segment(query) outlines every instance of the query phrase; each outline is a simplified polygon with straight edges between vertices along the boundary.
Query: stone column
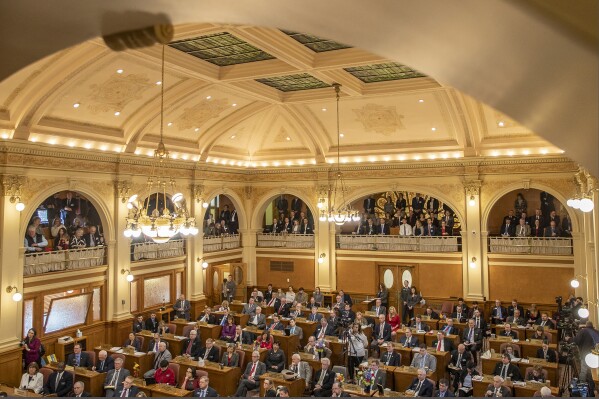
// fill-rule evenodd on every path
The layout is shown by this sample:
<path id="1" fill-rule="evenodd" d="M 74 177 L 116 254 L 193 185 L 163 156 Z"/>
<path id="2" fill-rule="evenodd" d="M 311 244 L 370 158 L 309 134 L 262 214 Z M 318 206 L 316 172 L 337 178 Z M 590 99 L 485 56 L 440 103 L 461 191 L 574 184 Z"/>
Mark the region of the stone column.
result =
<path id="1" fill-rule="evenodd" d="M 131 239 L 124 236 L 124 232 L 127 226 L 126 221 L 129 211 L 126 205 L 119 197 L 119 189 L 115 190 L 114 205 L 114 212 L 115 240 L 108 242 L 108 252 L 107 256 L 108 268 L 108 274 L 107 317 L 108 321 L 117 321 L 127 319 L 131 317 L 130 299 L 130 284 L 126 278 L 126 274 L 122 274 L 122 270 L 128 270 L 133 274 L 135 274 L 131 264 Z M 140 309 L 144 304 L 139 304 Z"/>
<path id="2" fill-rule="evenodd" d="M 465 190 L 466 216 L 465 225 L 462 243 L 464 292 L 466 300 L 473 300 L 482 301 L 485 296 L 486 284 L 483 271 L 482 264 L 483 253 L 482 249 L 481 226 L 480 187 L 481 185 L 480 180 L 469 180 L 464 183 Z M 469 267 L 474 258 L 475 268 Z"/>
<path id="3" fill-rule="evenodd" d="M 257 234 L 263 231 L 259 228 L 249 228 L 247 229 L 239 229 L 241 236 L 242 256 L 243 262 L 247 264 L 247 272 L 246 281 L 248 286 L 252 286 L 257 284 L 257 270 L 256 258 L 257 238 Z"/>

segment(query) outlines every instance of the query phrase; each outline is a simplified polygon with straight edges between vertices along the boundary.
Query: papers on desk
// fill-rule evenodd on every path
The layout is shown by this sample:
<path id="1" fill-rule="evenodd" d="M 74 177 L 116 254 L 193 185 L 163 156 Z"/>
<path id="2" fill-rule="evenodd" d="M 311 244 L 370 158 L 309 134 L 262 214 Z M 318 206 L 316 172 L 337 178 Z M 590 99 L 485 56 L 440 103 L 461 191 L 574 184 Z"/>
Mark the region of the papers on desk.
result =
<path id="1" fill-rule="evenodd" d="M 515 362 L 515 363 L 519 362 L 523 360 L 522 358 L 515 358 L 515 357 L 511 359 L 511 362 Z"/>
<path id="2" fill-rule="evenodd" d="M 487 351 L 481 354 L 481 359 L 490 359 L 492 356 L 492 354 L 490 350 L 487 350 Z"/>
<path id="3" fill-rule="evenodd" d="M 514 386 L 524 387 L 526 386 L 526 382 L 520 381 L 513 381 L 512 384 Z"/>
<path id="4" fill-rule="evenodd" d="M 415 332 L 420 333 L 426 333 L 426 331 L 424 330 L 418 330 Z"/>
<path id="5" fill-rule="evenodd" d="M 187 338 L 184 336 L 175 336 L 177 335 L 174 336 L 172 337 L 179 340 L 183 340 Z"/>
<path id="6" fill-rule="evenodd" d="M 477 376 L 472 377 L 472 380 L 477 381 L 481 381 L 483 380 L 483 376 L 479 375 Z"/>
<path id="7" fill-rule="evenodd" d="M 110 350 L 110 351 L 115 352 L 122 353 L 122 348 L 120 347 L 112 347 Z"/>
<path id="8" fill-rule="evenodd" d="M 134 355 L 139 356 L 145 355 L 147 353 L 143 352 L 136 352 L 138 351 L 134 352 Z"/>
<path id="9" fill-rule="evenodd" d="M 418 353 L 420 352 L 420 348 L 418 347 L 414 347 L 413 349 L 412 347 L 412 352 Z"/>

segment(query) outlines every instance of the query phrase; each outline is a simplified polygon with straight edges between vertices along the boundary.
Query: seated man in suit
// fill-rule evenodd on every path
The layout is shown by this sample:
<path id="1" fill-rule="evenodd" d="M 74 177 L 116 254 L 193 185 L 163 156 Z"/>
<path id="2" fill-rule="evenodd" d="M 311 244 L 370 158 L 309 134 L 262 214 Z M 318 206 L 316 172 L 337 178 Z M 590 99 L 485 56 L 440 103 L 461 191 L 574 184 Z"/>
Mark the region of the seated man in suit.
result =
<path id="1" fill-rule="evenodd" d="M 272 322 L 266 326 L 267 330 L 271 331 L 275 330 L 284 331 L 284 324 L 280 322 L 280 316 L 277 314 L 273 314 L 272 317 Z"/>
<path id="2" fill-rule="evenodd" d="M 98 359 L 95 364 L 92 368 L 92 370 L 101 373 L 105 373 L 110 370 L 114 369 L 114 359 L 108 356 L 107 352 L 104 350 L 100 350 L 98 353 Z"/>
<path id="3" fill-rule="evenodd" d="M 553 321 L 550 320 L 547 313 L 543 312 L 541 315 L 541 318 L 540 318 L 535 321 L 535 325 L 546 327 L 550 329 L 555 329 L 555 325 L 554 325 Z"/>
<path id="4" fill-rule="evenodd" d="M 247 363 L 246 367 L 241 380 L 239 384 L 236 392 L 234 396 L 239 397 L 246 397 L 248 390 L 253 390 L 259 388 L 260 376 L 266 372 L 266 367 L 264 363 L 260 361 L 260 353 L 257 351 L 252 351 L 251 361 Z"/>
<path id="5" fill-rule="evenodd" d="M 511 346 L 507 346 L 504 351 L 504 353 L 508 354 L 510 357 L 510 359 L 519 358 L 520 358 L 520 354 L 518 350 Z"/>
<path id="6" fill-rule="evenodd" d="M 515 324 L 518 326 L 522 326 L 526 325 L 526 321 L 524 319 L 521 315 L 520 310 L 516 309 L 514 311 L 514 315 L 512 316 L 508 316 L 506 322 L 511 324 Z"/>
<path id="7" fill-rule="evenodd" d="M 459 335 L 459 331 L 457 327 L 454 326 L 454 319 L 450 318 L 446 318 L 446 325 L 440 330 L 442 331 L 444 335 Z"/>
<path id="8" fill-rule="evenodd" d="M 406 388 L 406 391 L 412 391 L 414 397 L 432 397 L 433 391 L 433 385 L 427 378 L 426 371 L 422 368 L 417 369 L 417 377 L 413 379 L 412 383 Z"/>
<path id="9" fill-rule="evenodd" d="M 497 363 L 492 374 L 495 376 L 498 376 L 505 380 L 506 378 L 510 377 L 512 381 L 521 381 L 522 377 L 518 366 L 511 363 L 511 359 L 510 355 L 506 354 L 502 354 L 501 361 Z"/>
<path id="10" fill-rule="evenodd" d="M 289 370 L 293 372 L 300 378 L 304 379 L 305 383 L 305 389 L 309 389 L 312 378 L 312 369 L 310 365 L 306 362 L 302 361 L 300 355 L 295 352 L 292 356 L 292 360 L 289 366 Z"/>
<path id="11" fill-rule="evenodd" d="M 332 327 L 329 324 L 326 318 L 321 318 L 320 323 L 320 324 L 315 330 L 313 336 L 318 339 L 323 338 L 326 336 L 328 336 L 332 335 L 333 331 Z"/>
<path id="12" fill-rule="evenodd" d="M 73 397 L 91 397 L 91 395 L 89 392 L 85 391 L 85 386 L 84 382 L 80 381 L 78 381 L 74 383 L 73 388 Z"/>
<path id="13" fill-rule="evenodd" d="M 318 313 L 318 307 L 314 306 L 315 307 L 310 308 L 310 315 L 308 315 L 307 320 L 310 321 L 315 321 L 319 322 L 322 318 L 322 314 L 320 313 Z"/>
<path id="14" fill-rule="evenodd" d="M 380 368 L 380 362 L 378 358 L 369 359 L 369 368 L 374 381 L 373 388 L 374 390 L 379 384 L 385 387 L 386 383 L 386 370 Z"/>
<path id="15" fill-rule="evenodd" d="M 304 352 L 309 354 L 316 355 L 317 351 L 316 344 L 318 341 L 314 336 L 310 336 L 308 339 L 308 343 L 304 347 Z M 330 359 L 332 354 L 332 351 L 325 345 L 322 354 L 322 356 Z M 323 340 L 319 341 L 322 342 L 326 342 Z"/>
<path id="16" fill-rule="evenodd" d="M 145 324 L 143 320 L 143 316 L 142 315 L 138 315 L 133 324 L 133 329 L 132 329 L 134 333 L 138 333 L 145 329 Z"/>
<path id="17" fill-rule="evenodd" d="M 385 315 L 386 314 L 386 310 L 385 306 L 382 306 L 382 300 L 379 298 L 377 298 L 373 307 L 372 305 L 371 311 L 375 312 L 377 317 L 381 314 Z"/>
<path id="18" fill-rule="evenodd" d="M 464 344 L 459 344 L 457 349 L 452 352 L 450 360 L 450 365 L 454 366 L 453 368 L 448 367 L 449 373 L 455 376 L 454 383 L 454 388 L 457 389 L 461 373 L 466 370 L 468 363 L 472 361 L 472 356 L 471 352 L 467 351 Z"/>
<path id="19" fill-rule="evenodd" d="M 182 351 L 181 355 L 191 359 L 196 360 L 200 354 L 201 348 L 201 343 L 198 337 L 198 332 L 195 330 L 191 330 L 189 334 L 189 338 L 186 338 L 182 343 Z"/>
<path id="20" fill-rule="evenodd" d="M 374 352 L 379 353 L 379 345 L 381 345 L 385 342 L 391 341 L 391 328 L 390 324 L 385 321 L 386 316 L 382 314 L 379 317 L 379 323 L 375 326 L 370 347 Z"/>
<path id="21" fill-rule="evenodd" d="M 82 348 L 80 343 L 75 343 L 73 348 L 74 353 L 68 355 L 66 364 L 70 366 L 77 367 L 82 367 L 89 368 L 93 366 L 90 358 L 88 354 L 82 352 Z"/>
<path id="22" fill-rule="evenodd" d="M 280 303 L 278 307 L 275 307 L 275 313 L 282 317 L 289 317 L 290 309 L 291 304 L 287 303 L 287 300 L 285 296 L 284 296 L 280 298 Z"/>
<path id="23" fill-rule="evenodd" d="M 525 219 L 521 218 L 517 227 L 515 233 L 516 237 L 526 237 L 530 236 L 531 230 L 530 225 L 527 224 Z"/>
<path id="24" fill-rule="evenodd" d="M 220 361 L 218 356 L 219 352 L 217 348 L 214 344 L 214 340 L 212 338 L 208 338 L 206 341 L 206 346 L 200 349 L 199 356 L 198 354 L 198 359 L 201 358 L 212 362 L 216 362 Z"/>
<path id="25" fill-rule="evenodd" d="M 430 328 L 428 324 L 422 322 L 421 316 L 419 315 L 417 315 L 411 326 L 411 327 L 416 329 L 418 331 L 423 331 L 427 332 L 430 331 Z"/>
<path id="26" fill-rule="evenodd" d="M 414 355 L 413 360 L 412 358 L 411 366 L 414 367 L 425 369 L 425 370 L 434 372 L 436 369 L 436 357 L 433 355 L 428 353 L 426 349 L 426 344 L 420 344 L 420 351 Z"/>
<path id="27" fill-rule="evenodd" d="M 262 312 L 262 307 L 257 305 L 255 312 L 253 316 L 249 317 L 247 324 L 247 326 L 254 327 L 258 329 L 262 329 L 262 330 L 266 328 L 266 316 Z M 256 338 L 256 334 L 249 331 L 244 331 L 242 335 L 243 335 L 243 341 L 249 344 L 253 342 Z"/>
<path id="28" fill-rule="evenodd" d="M 440 318 L 439 314 L 437 312 L 433 311 L 431 307 L 429 306 L 427 306 L 424 316 L 428 316 L 430 320 L 439 320 Z"/>
<path id="29" fill-rule="evenodd" d="M 194 392 L 192 396 L 197 397 L 218 397 L 219 395 L 217 391 L 213 388 L 209 386 L 209 376 L 205 375 L 199 378 L 199 386 Z"/>
<path id="30" fill-rule="evenodd" d="M 332 393 L 332 386 L 335 380 L 336 373 L 330 369 L 330 360 L 327 358 L 321 358 L 321 369 L 317 371 L 314 375 L 313 381 L 314 391 L 313 395 L 316 397 L 330 397 Z"/>
<path id="31" fill-rule="evenodd" d="M 503 324 L 507 317 L 508 316 L 507 309 L 502 306 L 501 307 L 501 303 L 500 299 L 495 301 L 495 306 L 492 310 L 492 319 L 494 324 Z"/>
<path id="32" fill-rule="evenodd" d="M 159 333 L 157 332 L 153 334 L 153 339 L 148 342 L 147 351 L 148 352 L 158 352 L 159 350 L 159 346 L 161 342 L 164 342 L 167 348 L 168 348 L 168 343 L 162 340 Z"/>
<path id="33" fill-rule="evenodd" d="M 447 379 L 443 378 L 441 380 L 440 378 L 438 385 L 439 385 L 439 389 L 434 392 L 433 397 L 455 397 L 455 395 L 448 389 L 449 387 L 449 383 Z"/>
<path id="34" fill-rule="evenodd" d="M 393 345 L 387 343 L 386 347 L 387 351 L 382 354 L 380 359 L 381 363 L 382 363 L 387 366 L 400 366 L 401 362 L 401 355 L 395 352 Z"/>
<path id="35" fill-rule="evenodd" d="M 59 397 L 64 397 L 68 395 L 71 391 L 73 386 L 73 376 L 71 372 L 65 372 L 65 362 L 60 362 L 57 366 L 57 370 L 52 373 L 48 378 L 44 387 L 44 394 L 49 395 L 53 394 Z"/>
<path id="36" fill-rule="evenodd" d="M 148 318 L 145 322 L 145 329 L 150 331 L 154 333 L 158 331 L 159 320 L 156 318 L 156 314 L 155 313 L 151 313 L 150 318 Z"/>
<path id="37" fill-rule="evenodd" d="M 123 381 L 122 385 L 115 393 L 115 397 L 136 397 L 139 392 L 139 389 L 133 385 L 134 380 L 133 376 L 128 375 Z"/>
<path id="38" fill-rule="evenodd" d="M 166 342 L 161 341 L 157 348 L 159 348 L 158 352 L 155 352 L 153 363 L 153 368 L 149 370 L 144 373 L 144 378 L 149 379 L 153 379 L 156 372 L 160 367 L 160 362 L 163 360 L 168 360 L 168 361 L 172 360 L 172 355 L 166 346 Z"/>
<path id="39" fill-rule="evenodd" d="M 206 306 L 203 313 L 198 316 L 197 321 L 204 322 L 208 324 L 216 324 L 216 320 L 215 316 L 211 313 L 212 309 L 208 306 Z"/>
<path id="40" fill-rule="evenodd" d="M 516 309 L 519 310 L 521 316 L 524 317 L 524 310 L 522 306 L 518 304 L 517 300 L 515 299 L 513 299 L 510 306 L 507 308 L 509 317 L 510 316 L 513 316 Z"/>
<path id="41" fill-rule="evenodd" d="M 561 230 L 557 225 L 555 221 L 551 221 L 549 226 L 545 228 L 544 235 L 544 237 L 554 238 L 562 236 L 561 235 Z"/>
<path id="42" fill-rule="evenodd" d="M 131 375 L 128 369 L 123 368 L 124 360 L 121 358 L 116 358 L 114 361 L 114 369 L 108 371 L 105 378 L 104 383 L 104 388 L 106 397 L 114 397 L 115 391 L 119 391 L 123 386 L 123 382 L 127 376 Z"/>
<path id="43" fill-rule="evenodd" d="M 512 328 L 510 324 L 505 324 L 504 327 L 504 331 L 501 332 L 500 336 L 511 337 L 512 339 L 516 339 L 517 337 L 517 336 L 515 331 L 512 331 Z"/>
<path id="44" fill-rule="evenodd" d="M 243 305 L 242 314 L 246 314 L 250 315 L 250 317 L 254 315 L 256 310 L 255 299 L 252 297 L 250 297 L 247 303 Z"/>
<path id="45" fill-rule="evenodd" d="M 290 311 L 289 317 L 292 318 L 302 317 L 303 315 L 302 305 L 301 303 L 297 303 L 291 312 Z"/>
<path id="46" fill-rule="evenodd" d="M 477 359 L 477 352 L 482 348 L 482 344 L 483 338 L 481 329 L 475 328 L 475 323 L 474 319 L 470 319 L 468 323 L 468 328 L 464 329 L 462 337 L 462 341 L 465 346 L 467 350 L 471 352 L 474 364 L 476 365 Z"/>
<path id="47" fill-rule="evenodd" d="M 493 383 L 488 385 L 487 390 L 485 393 L 485 397 L 511 397 L 511 390 L 503 385 L 504 379 L 499 376 L 495 376 L 493 379 Z"/>
<path id="48" fill-rule="evenodd" d="M 332 393 L 331 397 L 350 397 L 350 393 L 349 395 L 348 393 L 343 391 L 343 385 L 341 382 L 337 381 L 333 383 L 332 389 Z"/>
<path id="49" fill-rule="evenodd" d="M 537 349 L 536 357 L 539 358 L 544 359 L 548 362 L 557 362 L 557 355 L 555 350 L 549 348 L 549 345 L 545 342 L 544 341 L 541 348 Z"/>
<path id="50" fill-rule="evenodd" d="M 459 323 L 463 323 L 466 322 L 467 318 L 467 316 L 466 312 L 463 311 L 462 307 L 458 305 L 457 307 L 456 305 L 456 311 L 452 313 L 451 317 L 457 322 Z"/>
<path id="51" fill-rule="evenodd" d="M 298 340 L 302 340 L 303 338 L 303 332 L 302 328 L 296 325 L 296 323 L 295 319 L 291 319 L 290 321 L 289 319 L 288 331 L 289 329 L 289 335 L 296 335 L 298 336 Z"/>
<path id="52" fill-rule="evenodd" d="M 515 227 L 510 218 L 506 217 L 500 231 L 500 235 L 503 237 L 512 237 L 516 234 L 513 232 L 515 231 Z"/>
<path id="53" fill-rule="evenodd" d="M 442 331 L 438 331 L 437 334 L 437 339 L 433 341 L 432 347 L 433 346 L 439 353 L 439 351 L 446 352 L 451 352 L 455 349 L 454 346 L 453 340 L 446 338 Z"/>
<path id="54" fill-rule="evenodd" d="M 406 327 L 405 334 L 405 335 L 400 338 L 400 342 L 404 347 L 411 348 L 417 347 L 419 346 L 418 337 L 412 335 L 412 333 L 411 329 L 407 328 Z"/>

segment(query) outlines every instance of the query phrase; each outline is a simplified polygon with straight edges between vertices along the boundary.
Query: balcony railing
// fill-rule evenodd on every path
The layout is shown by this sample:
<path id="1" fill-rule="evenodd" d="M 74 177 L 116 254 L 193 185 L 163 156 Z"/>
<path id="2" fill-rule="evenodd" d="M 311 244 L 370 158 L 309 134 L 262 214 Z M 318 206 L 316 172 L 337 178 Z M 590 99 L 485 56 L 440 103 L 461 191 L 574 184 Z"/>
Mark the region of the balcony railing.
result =
<path id="1" fill-rule="evenodd" d="M 240 237 L 239 233 L 234 235 L 223 235 L 216 237 L 203 237 L 203 252 L 214 252 L 224 250 L 239 248 L 241 245 Z"/>
<path id="2" fill-rule="evenodd" d="M 460 245 L 460 237 L 455 236 L 445 237 L 430 237 L 426 236 L 420 237 L 410 237 L 383 235 L 336 235 L 337 249 L 356 250 L 402 251 L 411 252 L 457 252 L 461 250 Z"/>
<path id="3" fill-rule="evenodd" d="M 132 260 L 136 261 L 169 258 L 181 256 L 185 255 L 185 240 L 172 240 L 165 243 L 160 243 L 148 242 L 132 244 L 131 246 Z"/>
<path id="4" fill-rule="evenodd" d="M 489 237 L 489 252 L 493 253 L 516 254 L 529 254 L 552 255 L 572 255 L 572 238 L 548 238 L 526 237 Z"/>
<path id="5" fill-rule="evenodd" d="M 100 266 L 106 264 L 106 247 L 92 247 L 90 248 L 76 249 L 25 254 L 24 276 L 35 275 L 50 272 L 82 269 Z"/>
<path id="6" fill-rule="evenodd" d="M 257 233 L 257 247 L 272 248 L 290 248 L 295 249 L 314 248 L 314 244 L 315 240 L 314 235 L 296 234 L 285 234 Z"/>

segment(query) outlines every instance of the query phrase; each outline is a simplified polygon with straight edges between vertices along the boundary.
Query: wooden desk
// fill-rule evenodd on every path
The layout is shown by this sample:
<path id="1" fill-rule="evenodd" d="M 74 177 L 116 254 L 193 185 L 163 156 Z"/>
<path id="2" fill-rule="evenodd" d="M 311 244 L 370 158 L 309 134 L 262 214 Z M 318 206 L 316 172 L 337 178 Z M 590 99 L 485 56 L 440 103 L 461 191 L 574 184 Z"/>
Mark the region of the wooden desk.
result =
<path id="1" fill-rule="evenodd" d="M 364 397 L 381 397 L 377 392 L 373 396 L 371 392 L 365 393 L 363 388 L 357 385 L 353 384 L 344 384 L 343 388 L 344 392 L 350 394 L 351 396 Z M 404 392 L 399 392 L 391 390 L 389 391 L 386 390 L 384 396 L 385 397 L 410 397 L 414 395 L 409 395 Z"/>
<path id="2" fill-rule="evenodd" d="M 537 327 L 524 328 L 516 327 L 512 326 L 512 330 L 518 332 L 519 338 L 521 342 L 527 339 L 531 339 L 534 335 Z M 558 331 L 546 328 L 545 331 L 551 334 L 551 339 L 550 343 L 557 344 L 558 342 Z M 498 336 L 503 332 L 505 328 L 504 325 L 492 325 L 490 330 Z"/>
<path id="3" fill-rule="evenodd" d="M 200 338 L 203 344 L 205 343 L 206 339 L 211 338 L 215 340 L 220 339 L 221 334 L 222 330 L 222 325 L 205 324 L 201 323 L 199 326 L 200 334 Z"/>
<path id="4" fill-rule="evenodd" d="M 238 301 L 234 301 L 229 304 L 229 308 L 232 312 L 241 313 L 243 309 L 244 303 Z"/>
<path id="5" fill-rule="evenodd" d="M 116 353 L 121 354 L 125 356 L 125 361 L 123 367 L 132 372 L 135 364 L 139 364 L 140 368 L 140 375 L 151 369 L 153 365 L 154 356 L 153 353 L 138 352 L 131 354 L 120 351 L 115 350 L 105 349 L 109 356 Z M 94 348 L 94 352 L 96 353 L 96 359 L 98 359 L 99 352 L 103 349 L 100 345 Z"/>
<path id="6" fill-rule="evenodd" d="M 529 362 L 523 361 L 516 362 L 512 361 L 512 363 L 517 365 L 523 378 L 526 378 L 526 369 L 529 367 L 533 367 L 538 364 L 542 366 L 547 372 L 547 378 L 550 382 L 551 386 L 558 386 L 559 380 L 558 381 L 559 367 L 558 363 L 552 363 L 539 359 L 529 360 Z M 485 375 L 491 375 L 493 372 L 497 363 L 501 361 L 501 354 L 495 353 L 489 358 L 482 358 L 482 373 Z"/>
<path id="7" fill-rule="evenodd" d="M 177 380 L 178 383 L 184 378 L 187 366 L 191 366 L 196 367 L 196 369 L 205 371 L 208 373 L 210 381 L 210 386 L 217 390 L 218 394 L 221 396 L 233 396 L 236 391 L 241 375 L 241 369 L 238 367 L 223 367 L 222 370 L 218 363 L 210 362 L 206 361 L 204 366 L 199 366 L 197 361 L 194 361 L 181 356 L 178 356 L 170 362 L 175 363 L 180 365 L 179 370 L 179 374 Z"/>
<path id="8" fill-rule="evenodd" d="M 172 333 L 176 335 L 183 335 L 183 330 L 185 326 L 191 325 L 195 325 L 197 321 L 187 321 L 183 319 L 176 319 L 171 322 L 171 323 L 175 325 L 176 329 Z"/>
<path id="9" fill-rule="evenodd" d="M 396 368 L 396 366 L 387 366 L 381 363 L 379 366 L 379 370 L 384 370 L 386 373 L 386 381 L 385 388 L 392 390 L 394 389 L 394 372 Z M 368 361 L 366 360 L 360 364 L 360 369 L 365 370 L 369 368 Z"/>
<path id="10" fill-rule="evenodd" d="M 85 391 L 89 392 L 92 396 L 96 397 L 100 397 L 104 396 L 104 382 L 106 374 L 93 371 L 87 369 L 82 367 L 74 367 L 75 378 L 75 382 L 80 381 L 84 383 L 85 387 Z M 47 364 L 45 367 L 56 371 L 57 369 L 56 365 L 52 364 Z"/>
<path id="11" fill-rule="evenodd" d="M 459 323 L 454 321 L 453 326 L 457 328 L 460 336 L 467 327 L 468 329 L 468 324 L 466 323 Z M 447 321 L 444 319 L 439 321 L 439 325 L 438 329 L 441 330 L 447 325 Z"/>
<path id="12" fill-rule="evenodd" d="M 540 390 L 545 385 L 543 384 L 527 383 L 526 386 L 521 387 L 519 386 L 513 386 L 512 381 L 505 381 L 503 385 L 512 389 L 512 396 L 521 397 L 532 397 L 536 391 Z M 484 397 L 486 391 L 489 384 L 492 384 L 493 380 L 493 376 L 489 375 L 484 375 L 482 381 L 477 381 L 473 380 L 473 397 Z M 557 396 L 560 390 L 556 387 L 551 387 L 552 395 Z"/>
<path id="13" fill-rule="evenodd" d="M 154 311 L 154 312 L 159 320 L 164 320 L 164 316 L 166 316 L 166 322 L 169 323 L 171 322 L 170 314 L 175 311 L 174 310 L 173 307 L 168 307 L 168 306 L 163 310 L 158 310 Z"/>
<path id="14" fill-rule="evenodd" d="M 145 386 L 137 386 L 142 391 L 149 397 L 185 397 L 192 396 L 193 391 L 189 391 L 172 386 L 165 384 L 153 384 Z"/>
<path id="15" fill-rule="evenodd" d="M 302 328 L 303 332 L 303 337 L 300 341 L 301 347 L 305 346 L 308 342 L 309 336 L 313 335 L 319 323 L 318 322 L 310 321 L 304 318 L 296 318 L 296 325 L 301 328 Z"/>
<path id="16" fill-rule="evenodd" d="M 359 311 L 363 313 L 364 313 L 372 308 L 371 307 L 375 304 L 376 297 L 371 299 L 366 300 L 359 302 L 355 302 L 353 307 L 352 310 L 356 313 Z"/>
<path id="17" fill-rule="evenodd" d="M 321 369 L 321 363 L 319 359 L 315 359 L 314 356 L 308 353 L 302 352 L 297 353 L 299 354 L 301 361 L 307 362 L 312 368 L 313 370 L 313 375 L 315 374 L 314 373 Z"/>
<path id="18" fill-rule="evenodd" d="M 245 355 L 243 362 L 240 365 L 241 370 L 245 370 L 245 366 L 251 359 L 252 353 L 254 350 L 254 346 L 247 344 L 242 344 L 241 349 L 244 351 Z M 227 348 L 228 342 L 220 340 L 216 340 L 215 345 L 221 348 L 221 354 L 225 353 Z M 263 348 L 259 348 L 258 350 L 260 354 L 260 361 L 264 362 L 269 349 Z"/>
<path id="19" fill-rule="evenodd" d="M 327 342 L 332 352 L 331 357 L 331 364 L 334 365 L 340 364 L 344 364 L 343 350 L 345 343 L 336 336 L 325 336 L 325 342 Z"/>
<path id="20" fill-rule="evenodd" d="M 269 379 L 275 387 L 280 386 L 285 386 L 288 388 L 290 397 L 302 397 L 304 393 L 305 387 L 305 381 L 302 377 L 294 380 L 286 380 L 281 373 L 267 372 L 260 376 L 260 396 L 264 398 L 265 391 L 263 383 L 264 379 Z"/>
<path id="21" fill-rule="evenodd" d="M 410 366 L 412 360 L 413 354 L 413 349 L 404 347 L 402 344 L 395 342 L 387 342 L 387 343 L 379 346 L 379 352 L 383 353 L 387 350 L 385 346 L 390 344 L 394 346 L 395 351 L 399 353 L 401 357 L 401 366 Z"/>
<path id="22" fill-rule="evenodd" d="M 17 396 L 15 393 L 15 388 L 10 387 L 2 384 L 0 384 L 0 391 L 6 392 L 7 393 L 9 397 L 13 397 Z M 22 395 L 18 396 L 25 397 L 41 397 L 44 395 L 24 390 Z M 99 395 L 102 396 L 104 395 Z"/>
<path id="23" fill-rule="evenodd" d="M 246 326 L 249 319 L 249 315 L 245 314 L 230 312 L 229 314 L 233 316 L 235 325 L 240 325 L 243 327 L 242 328 Z M 216 311 L 211 313 L 218 317 L 218 320 L 221 320 L 225 313 L 226 312 L 220 311 Z"/>
<path id="24" fill-rule="evenodd" d="M 529 357 L 535 358 L 537 353 L 538 349 L 542 348 L 542 344 L 534 342 L 528 342 L 520 340 L 514 343 L 520 346 L 522 350 L 521 357 L 525 358 Z M 490 349 L 494 349 L 496 353 L 500 353 L 500 347 L 502 343 L 509 342 L 504 340 L 492 338 L 488 340 Z M 549 348 L 557 351 L 557 344 L 549 344 Z"/>
<path id="25" fill-rule="evenodd" d="M 279 330 L 274 330 L 270 332 L 274 340 L 279 342 L 280 348 L 285 353 L 287 360 L 286 364 L 290 364 L 293 353 L 297 352 L 297 348 L 299 343 L 299 337 L 296 335 L 286 336 L 285 333 Z M 242 330 L 244 331 L 251 332 L 257 335 L 261 335 L 264 330 L 253 328 L 249 328 L 247 327 Z"/>
<path id="26" fill-rule="evenodd" d="M 177 336 L 173 334 L 164 334 L 163 334 L 160 339 L 168 343 L 168 349 L 170 353 L 174 356 L 176 356 L 182 353 L 183 343 L 185 337 Z M 145 337 L 146 343 L 148 339 L 153 340 L 153 333 L 147 330 L 143 330 L 135 335 L 138 336 Z"/>
<path id="27" fill-rule="evenodd" d="M 438 330 L 439 328 L 439 319 L 433 319 L 425 320 L 423 317 L 422 322 L 423 323 L 429 326 L 431 331 L 434 330 Z"/>
<path id="28" fill-rule="evenodd" d="M 418 333 L 413 330 L 412 335 L 418 338 L 419 344 L 425 343 L 428 347 L 432 347 L 434 342 L 437 338 L 436 332 L 421 333 L 423 332 Z M 445 338 L 452 340 L 456 349 L 460 341 L 460 337 L 457 335 L 449 335 Z M 397 342 L 405 335 L 405 331 L 399 330 L 397 333 Z"/>
<path id="29" fill-rule="evenodd" d="M 557 344 L 559 339 L 558 332 L 557 330 L 547 329 L 545 329 L 545 332 L 547 332 L 551 334 L 551 339 L 550 343 L 555 344 Z M 537 328 L 527 328 L 525 331 L 525 337 L 526 339 L 530 339 L 534 336 L 536 329 Z"/>
<path id="30" fill-rule="evenodd" d="M 410 385 L 415 377 L 417 379 L 417 368 L 401 366 L 394 369 L 394 385 L 396 390 L 403 390 L 407 389 Z M 427 377 L 437 382 L 436 373 L 428 372 Z"/>
<path id="31" fill-rule="evenodd" d="M 70 354 L 74 353 L 74 347 L 75 343 L 80 343 L 82 347 L 82 351 L 87 350 L 86 346 L 87 340 L 87 336 L 83 336 L 74 338 L 70 341 L 65 343 L 61 342 L 55 342 L 55 353 L 57 361 L 61 362 L 66 362 L 66 360 Z"/>

